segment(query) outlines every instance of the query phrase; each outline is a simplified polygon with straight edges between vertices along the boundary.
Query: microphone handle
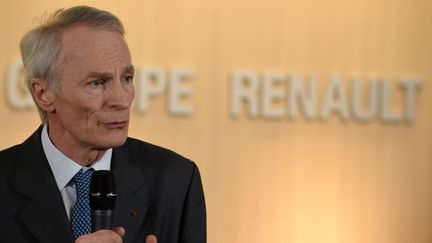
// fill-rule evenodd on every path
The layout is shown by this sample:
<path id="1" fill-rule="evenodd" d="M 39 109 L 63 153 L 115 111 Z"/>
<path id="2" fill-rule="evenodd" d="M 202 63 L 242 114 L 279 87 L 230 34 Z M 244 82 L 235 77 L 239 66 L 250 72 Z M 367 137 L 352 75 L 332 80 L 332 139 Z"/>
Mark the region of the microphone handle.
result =
<path id="1" fill-rule="evenodd" d="M 113 210 L 92 210 L 91 215 L 91 231 L 94 232 L 99 231 L 97 230 L 107 229 L 111 230 L 112 228 Z"/>

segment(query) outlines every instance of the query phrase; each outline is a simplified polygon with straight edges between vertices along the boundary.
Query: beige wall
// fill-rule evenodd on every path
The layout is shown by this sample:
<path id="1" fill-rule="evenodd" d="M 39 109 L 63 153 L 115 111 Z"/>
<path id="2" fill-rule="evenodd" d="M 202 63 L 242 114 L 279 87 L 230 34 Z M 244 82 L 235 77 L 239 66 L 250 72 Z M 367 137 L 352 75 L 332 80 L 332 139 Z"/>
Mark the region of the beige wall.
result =
<path id="1" fill-rule="evenodd" d="M 318 243 L 426 243 L 432 241 L 432 114 L 430 109 L 432 100 L 432 28 L 432 1 L 422 0 L 196 0 L 61 1 L 47 0 L 41 1 L 20 0 L 0 2 L 0 74 L 2 78 L 0 108 L 0 148 L 5 148 L 22 141 L 39 125 L 36 111 L 15 111 L 7 103 L 5 95 L 5 77 L 10 65 L 19 57 L 18 44 L 21 37 L 34 21 L 34 17 L 55 9 L 83 3 L 112 11 L 122 19 L 127 29 L 127 37 L 136 67 L 157 67 L 167 70 L 183 67 L 194 69 L 194 77 L 189 83 L 195 88 L 192 103 L 196 109 L 191 117 L 174 117 L 166 114 L 164 97 L 154 99 L 147 114 L 132 114 L 131 135 L 175 150 L 195 160 L 201 169 L 207 201 L 209 242 L 218 243 L 227 242 Z M 320 81 L 320 98 L 331 74 L 340 74 L 346 82 L 353 73 L 364 79 L 368 77 L 382 77 L 395 82 L 400 78 L 421 78 L 424 84 L 416 97 L 416 115 L 413 124 L 392 125 L 384 124 L 377 119 L 370 123 L 362 124 L 352 120 L 343 123 L 335 114 L 327 122 L 307 121 L 302 117 L 292 120 L 251 119 L 243 114 L 237 120 L 229 116 L 229 80 L 233 70 L 248 70 L 260 75 L 268 72 L 297 73 L 301 76 L 316 74 Z M 394 88 L 395 99 L 392 104 L 393 111 L 402 111 L 401 94 Z"/>

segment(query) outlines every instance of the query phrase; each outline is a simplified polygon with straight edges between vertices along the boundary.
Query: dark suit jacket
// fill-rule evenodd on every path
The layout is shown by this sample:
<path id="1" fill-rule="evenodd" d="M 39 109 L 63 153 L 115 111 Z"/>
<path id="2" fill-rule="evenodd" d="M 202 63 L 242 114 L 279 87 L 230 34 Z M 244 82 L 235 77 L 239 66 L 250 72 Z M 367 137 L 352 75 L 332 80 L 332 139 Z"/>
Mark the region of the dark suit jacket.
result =
<path id="1" fill-rule="evenodd" d="M 173 152 L 129 137 L 125 144 L 113 150 L 112 169 L 116 177 L 118 196 L 114 213 L 114 226 L 122 226 L 127 230 L 123 241 L 129 243 L 144 243 L 146 235 L 155 234 L 160 243 L 199 243 L 206 242 L 206 218 L 204 197 L 199 172 L 195 164 Z M 41 127 L 23 143 L 0 152 L 0 243 L 25 243 L 30 242 L 51 243 L 66 243 L 74 241 L 72 235 L 69 221 L 67 217 L 62 199 L 41 144 Z"/>

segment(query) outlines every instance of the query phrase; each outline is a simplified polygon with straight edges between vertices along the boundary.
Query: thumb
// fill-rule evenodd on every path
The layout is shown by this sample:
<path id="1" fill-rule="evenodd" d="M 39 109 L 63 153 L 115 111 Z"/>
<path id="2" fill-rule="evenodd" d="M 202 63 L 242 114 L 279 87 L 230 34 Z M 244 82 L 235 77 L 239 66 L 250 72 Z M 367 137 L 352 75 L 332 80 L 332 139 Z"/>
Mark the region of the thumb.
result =
<path id="1" fill-rule="evenodd" d="M 117 233 L 120 237 L 124 237 L 125 233 L 125 229 L 122 227 L 116 227 L 112 229 L 113 231 Z"/>
<path id="2" fill-rule="evenodd" d="M 157 243 L 157 238 L 153 235 L 151 234 L 147 236 L 146 239 L 146 243 Z"/>

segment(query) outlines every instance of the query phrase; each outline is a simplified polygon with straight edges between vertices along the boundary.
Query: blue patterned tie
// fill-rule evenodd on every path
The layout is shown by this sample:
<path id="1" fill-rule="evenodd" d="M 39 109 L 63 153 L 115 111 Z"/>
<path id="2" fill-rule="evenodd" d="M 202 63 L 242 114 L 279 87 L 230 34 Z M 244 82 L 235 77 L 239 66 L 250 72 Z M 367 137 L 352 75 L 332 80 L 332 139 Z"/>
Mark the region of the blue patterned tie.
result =
<path id="1" fill-rule="evenodd" d="M 72 232 L 75 239 L 82 235 L 91 233 L 91 212 L 89 204 L 89 188 L 90 180 L 91 176 L 95 169 L 91 168 L 85 171 L 82 169 L 74 176 L 73 180 L 75 184 L 76 192 L 76 202 L 72 210 L 72 215 L 71 219 L 72 227 Z"/>

